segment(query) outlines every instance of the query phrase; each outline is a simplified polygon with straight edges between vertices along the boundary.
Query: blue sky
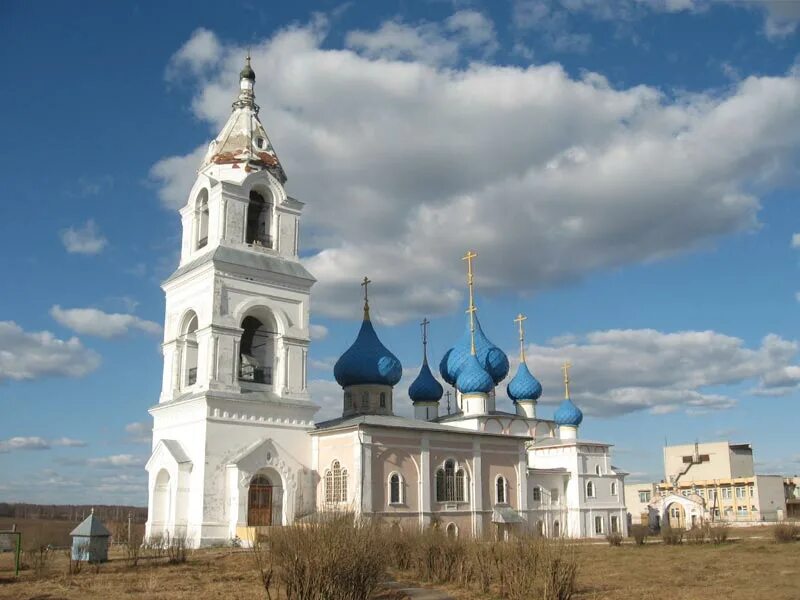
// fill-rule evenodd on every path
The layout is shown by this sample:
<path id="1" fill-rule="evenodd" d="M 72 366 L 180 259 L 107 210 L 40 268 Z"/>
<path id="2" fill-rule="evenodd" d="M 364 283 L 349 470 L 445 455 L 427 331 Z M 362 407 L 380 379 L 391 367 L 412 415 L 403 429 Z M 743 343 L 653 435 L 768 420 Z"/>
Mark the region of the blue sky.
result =
<path id="1" fill-rule="evenodd" d="M 0 30 L 8 47 L 22 50 L 0 56 L 7 83 L 0 91 L 6 141 L 1 163 L 5 192 L 0 215 L 0 415 L 0 500 L 144 503 L 149 408 L 159 397 L 163 296 L 158 284 L 176 267 L 179 236 L 176 208 L 185 201 L 201 151 L 226 119 L 244 52 L 251 47 L 262 119 L 289 177 L 288 191 L 307 203 L 301 239 L 303 259 L 319 280 L 313 294 L 312 390 L 325 418 L 340 404 L 331 364 L 356 336 L 361 279 L 368 273 L 379 334 L 406 367 L 396 403 L 409 413 L 405 391 L 420 363 L 419 320 L 431 318 L 431 361 L 437 361 L 464 328 L 464 268 L 459 258 L 469 247 L 476 251 L 478 312 L 488 337 L 516 357 L 515 314 L 527 313 L 528 364 L 545 386 L 539 414 L 549 418 L 562 392 L 557 365 L 572 361 L 574 398 L 587 415 L 580 435 L 616 444 L 615 462 L 638 478 L 659 477 L 662 442 L 728 439 L 753 443 L 761 472 L 797 473 L 800 463 L 795 444 L 799 394 L 800 222 L 796 197 L 800 140 L 800 8 L 790 3 L 680 0 L 610 2 L 517 0 L 506 2 L 231 3 L 223 12 L 217 4 L 94 3 L 85 5 L 6 3 L 0 9 Z"/>

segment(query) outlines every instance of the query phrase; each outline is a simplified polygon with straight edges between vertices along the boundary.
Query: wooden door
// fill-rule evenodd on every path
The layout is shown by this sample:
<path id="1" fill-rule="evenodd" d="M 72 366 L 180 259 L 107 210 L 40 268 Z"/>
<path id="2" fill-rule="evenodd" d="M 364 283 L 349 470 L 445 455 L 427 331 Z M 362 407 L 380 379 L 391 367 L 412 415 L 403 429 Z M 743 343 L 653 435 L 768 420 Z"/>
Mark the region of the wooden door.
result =
<path id="1" fill-rule="evenodd" d="M 252 481 L 249 489 L 248 498 L 248 505 L 247 520 L 248 526 L 268 526 L 272 524 L 273 487 L 266 477 L 260 476 Z"/>

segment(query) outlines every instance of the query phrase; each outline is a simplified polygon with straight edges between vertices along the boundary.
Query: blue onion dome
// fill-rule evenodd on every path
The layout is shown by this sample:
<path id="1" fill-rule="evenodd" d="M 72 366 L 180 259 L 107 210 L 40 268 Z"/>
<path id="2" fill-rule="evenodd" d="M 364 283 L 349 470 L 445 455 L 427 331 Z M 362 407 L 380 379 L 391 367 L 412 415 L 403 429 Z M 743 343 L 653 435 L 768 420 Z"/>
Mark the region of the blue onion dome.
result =
<path id="1" fill-rule="evenodd" d="M 402 366 L 399 360 L 380 341 L 371 323 L 367 310 L 356 340 L 338 360 L 334 367 L 334 376 L 337 382 L 343 387 L 361 384 L 373 384 L 393 386 L 398 383 L 402 375 Z"/>
<path id="2" fill-rule="evenodd" d="M 543 390 L 541 384 L 531 373 L 523 360 L 520 364 L 517 372 L 507 386 L 507 394 L 514 402 L 525 401 L 536 401 L 541 395 Z"/>
<path id="3" fill-rule="evenodd" d="M 488 372 L 495 385 L 506 377 L 509 371 L 509 362 L 506 354 L 491 342 L 483 332 L 476 314 L 475 319 L 475 334 L 474 334 L 476 355 L 479 365 Z M 444 356 L 440 364 L 440 372 L 445 380 L 452 385 L 457 381 L 460 373 L 471 354 L 471 339 L 469 322 L 467 318 L 467 327 L 465 333 L 460 339 Z"/>
<path id="4" fill-rule="evenodd" d="M 475 355 L 469 354 L 461 369 L 456 381 L 456 386 L 462 394 L 489 393 L 494 387 L 495 383 L 491 376 L 481 365 Z"/>
<path id="5" fill-rule="evenodd" d="M 554 415 L 554 420 L 558 426 L 571 426 L 578 427 L 581 423 L 583 419 L 583 413 L 569 398 L 565 398 L 559 406 Z"/>
<path id="6" fill-rule="evenodd" d="M 414 402 L 438 402 L 441 398 L 444 391 L 442 386 L 434 377 L 430 369 L 426 358 L 425 358 L 419 374 L 410 386 L 408 391 L 410 399 Z"/>

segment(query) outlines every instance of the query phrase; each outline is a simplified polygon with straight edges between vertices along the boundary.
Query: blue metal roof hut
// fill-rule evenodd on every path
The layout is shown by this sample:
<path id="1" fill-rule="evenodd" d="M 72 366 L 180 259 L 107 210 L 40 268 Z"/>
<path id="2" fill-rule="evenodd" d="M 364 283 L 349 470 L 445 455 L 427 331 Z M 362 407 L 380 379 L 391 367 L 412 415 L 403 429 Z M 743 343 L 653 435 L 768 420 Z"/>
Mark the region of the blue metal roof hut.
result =
<path id="1" fill-rule="evenodd" d="M 92 508 L 92 513 L 69 534 L 72 536 L 72 545 L 71 556 L 72 560 L 92 562 L 104 562 L 108 560 L 108 551 L 109 539 L 111 534 L 101 521 L 96 517 Z"/>

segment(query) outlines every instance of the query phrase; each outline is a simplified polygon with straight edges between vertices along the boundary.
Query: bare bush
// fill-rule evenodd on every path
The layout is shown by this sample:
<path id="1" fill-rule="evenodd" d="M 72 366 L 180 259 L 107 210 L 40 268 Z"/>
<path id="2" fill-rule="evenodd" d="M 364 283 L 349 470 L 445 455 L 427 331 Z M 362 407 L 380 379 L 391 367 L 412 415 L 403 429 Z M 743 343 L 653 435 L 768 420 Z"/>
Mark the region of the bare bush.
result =
<path id="1" fill-rule="evenodd" d="M 33 571 L 36 577 L 40 577 L 46 573 L 54 553 L 51 545 L 39 544 L 28 548 L 24 553 L 25 560 Z"/>
<path id="2" fill-rule="evenodd" d="M 606 536 L 606 539 L 610 546 L 618 547 L 622 545 L 623 539 L 622 535 L 618 533 L 611 533 Z"/>
<path id="3" fill-rule="evenodd" d="M 646 540 L 649 535 L 649 527 L 642 525 L 632 525 L 630 528 L 630 536 L 634 538 L 635 544 L 641 546 L 645 544 Z"/>
<path id="4" fill-rule="evenodd" d="M 689 543 L 694 544 L 704 544 L 710 537 L 710 528 L 708 524 L 702 524 L 702 525 L 693 527 L 686 532 L 686 538 Z"/>
<path id="5" fill-rule="evenodd" d="M 800 533 L 800 527 L 797 525 L 789 523 L 781 523 L 774 526 L 773 531 L 774 540 L 780 543 L 785 543 L 794 541 Z"/>
<path id="6" fill-rule="evenodd" d="M 370 597 L 383 577 L 387 561 L 385 536 L 380 533 L 378 524 L 368 520 L 356 520 L 350 515 L 333 515 L 319 522 L 305 525 L 296 525 L 272 530 L 267 540 L 275 562 L 277 577 L 288 600 L 364 600 Z"/>
<path id="7" fill-rule="evenodd" d="M 685 532 L 684 528 L 672 527 L 662 527 L 661 534 L 663 543 L 667 545 L 678 545 L 682 544 Z"/>
<path id="8" fill-rule="evenodd" d="M 176 536 L 171 538 L 166 545 L 166 551 L 168 559 L 168 562 L 172 564 L 185 563 L 187 558 L 188 548 L 187 540 L 186 536 Z"/>
<path id="9" fill-rule="evenodd" d="M 726 542 L 730 536 L 731 530 L 730 526 L 725 523 L 719 523 L 708 526 L 709 538 L 712 543 L 718 545 Z"/>

